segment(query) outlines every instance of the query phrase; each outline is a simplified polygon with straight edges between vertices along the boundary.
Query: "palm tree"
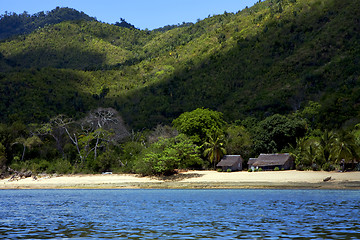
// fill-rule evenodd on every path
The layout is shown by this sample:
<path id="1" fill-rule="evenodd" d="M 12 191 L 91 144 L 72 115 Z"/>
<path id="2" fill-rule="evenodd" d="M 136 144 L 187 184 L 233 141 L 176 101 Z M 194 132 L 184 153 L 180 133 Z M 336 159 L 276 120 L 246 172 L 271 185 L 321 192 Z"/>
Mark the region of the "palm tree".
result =
<path id="1" fill-rule="evenodd" d="M 226 152 L 224 145 L 224 135 L 218 132 L 214 132 L 212 135 L 208 134 L 208 139 L 203 145 L 204 149 L 205 148 L 204 152 L 204 156 L 208 156 L 209 161 L 213 164 L 214 170 L 217 162 L 218 163 L 222 157 Z"/>
<path id="2" fill-rule="evenodd" d="M 357 155 L 358 150 L 358 146 L 356 145 L 356 141 L 354 136 L 352 133 L 348 133 L 344 131 L 342 131 L 337 135 L 337 139 L 336 146 L 335 150 L 337 154 L 337 159 L 335 160 L 339 161 L 342 159 L 347 160 L 352 162 L 353 160 L 358 158 L 358 153 Z"/>
<path id="3" fill-rule="evenodd" d="M 314 170 L 317 169 L 318 169 L 317 160 L 318 158 L 319 160 L 319 153 L 321 157 L 321 153 L 319 150 L 319 146 L 317 142 L 313 141 L 309 141 L 308 145 L 305 150 L 304 148 L 303 156 L 305 161 L 307 162 L 308 166 L 311 166 Z"/>
<path id="4" fill-rule="evenodd" d="M 331 131 L 325 130 L 322 136 L 320 136 L 318 145 L 319 149 L 319 163 L 322 165 L 326 163 L 334 162 L 337 158 L 336 154 L 337 155 L 335 150 L 337 141 L 337 137 L 335 133 Z"/>
<path id="5" fill-rule="evenodd" d="M 307 139 L 304 137 L 296 140 L 296 150 L 293 146 L 293 155 L 295 152 L 296 160 L 296 164 L 300 167 L 308 167 L 312 166 L 316 164 L 316 160 L 319 156 L 318 157 L 319 151 L 319 145 L 317 140 L 313 138 Z"/>

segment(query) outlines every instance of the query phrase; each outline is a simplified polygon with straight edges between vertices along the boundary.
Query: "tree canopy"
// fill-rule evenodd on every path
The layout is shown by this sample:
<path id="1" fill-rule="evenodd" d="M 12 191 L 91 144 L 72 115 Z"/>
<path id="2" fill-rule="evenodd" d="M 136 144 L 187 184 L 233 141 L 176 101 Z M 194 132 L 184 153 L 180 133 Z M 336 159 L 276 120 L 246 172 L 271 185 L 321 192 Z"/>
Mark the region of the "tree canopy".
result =
<path id="1" fill-rule="evenodd" d="M 296 139 L 304 136 L 306 132 L 306 121 L 296 118 L 289 117 L 282 115 L 276 114 L 269 117 L 258 123 L 257 127 L 254 130 L 254 145 L 257 152 L 267 152 L 274 153 L 280 151 L 289 145 L 296 145 Z"/>
<path id="2" fill-rule="evenodd" d="M 222 113 L 208 109 L 199 108 L 190 112 L 186 112 L 182 114 L 172 122 L 173 125 L 178 131 L 187 135 L 197 144 L 201 144 L 207 139 L 208 135 L 211 135 L 218 131 L 222 131 L 225 124 Z"/>

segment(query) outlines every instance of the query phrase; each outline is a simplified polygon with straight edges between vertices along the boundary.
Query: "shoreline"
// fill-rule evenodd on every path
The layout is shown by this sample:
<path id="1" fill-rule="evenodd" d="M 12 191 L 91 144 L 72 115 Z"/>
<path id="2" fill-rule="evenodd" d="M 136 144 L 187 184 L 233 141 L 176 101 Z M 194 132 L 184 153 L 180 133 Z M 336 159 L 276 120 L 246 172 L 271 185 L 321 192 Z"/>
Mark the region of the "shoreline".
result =
<path id="1" fill-rule="evenodd" d="M 120 174 L 68 175 L 52 176 L 48 175 L 37 179 L 29 178 L 11 181 L 8 178 L 0 180 L 0 190 L 9 189 L 349 189 L 360 190 L 360 172 L 347 172 L 343 173 L 337 172 L 327 172 L 321 171 L 317 172 L 311 171 L 302 171 L 290 170 L 292 171 L 250 172 L 234 172 L 228 173 L 212 171 L 193 171 L 183 172 L 173 176 L 165 178 L 143 177 L 133 174 Z M 327 177 L 331 177 L 330 181 L 323 181 Z"/>

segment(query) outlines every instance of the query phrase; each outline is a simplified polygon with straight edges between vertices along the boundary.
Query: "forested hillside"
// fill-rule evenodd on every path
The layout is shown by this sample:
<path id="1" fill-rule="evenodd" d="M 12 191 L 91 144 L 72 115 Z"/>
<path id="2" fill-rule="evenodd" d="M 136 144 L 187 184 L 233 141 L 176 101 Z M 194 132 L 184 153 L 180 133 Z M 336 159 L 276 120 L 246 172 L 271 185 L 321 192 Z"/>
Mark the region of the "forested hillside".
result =
<path id="1" fill-rule="evenodd" d="M 195 24 L 162 32 L 123 28 L 94 21 L 65 22 L 41 28 L 28 35 L 23 35 L 0 44 L 1 68 L 1 88 L 2 96 L 1 116 L 4 121 L 13 120 L 9 116 L 23 115 L 19 120 L 43 120 L 59 113 L 71 113 L 73 106 L 58 108 L 40 102 L 52 98 L 58 105 L 79 98 L 85 112 L 95 104 L 114 106 L 122 113 L 129 124 L 135 127 L 153 126 L 160 122 L 168 122 L 183 112 L 199 107 L 207 107 L 221 111 L 229 121 L 250 116 L 261 118 L 277 113 L 287 113 L 298 110 L 306 105 L 309 99 L 321 103 L 322 107 L 319 113 L 324 124 L 339 127 L 347 121 L 358 117 L 359 83 L 359 34 L 358 1 L 314 0 L 310 1 L 274 0 L 263 2 L 235 14 L 229 13 L 210 17 Z M 92 98 L 93 94 L 98 94 L 102 87 L 109 88 L 109 93 L 101 100 Z M 16 105 L 27 106 L 26 101 L 38 105 L 37 110 L 30 105 L 20 112 Z M 67 91 L 50 82 L 54 81 L 71 86 Z M 36 110 L 45 115 L 38 119 L 32 117 Z M 65 101 L 58 102 L 59 94 Z"/>
<path id="2" fill-rule="evenodd" d="M 46 12 L 40 12 L 36 14 L 31 15 L 26 12 L 21 14 L 11 13 L 6 12 L 0 16 L 0 40 L 8 38 L 12 36 L 23 34 L 28 34 L 37 29 L 45 26 L 59 23 L 65 21 L 83 20 L 90 21 L 95 21 L 96 19 L 89 16 L 82 12 L 79 12 L 73 9 L 69 8 L 62 8 L 58 7 L 52 11 Z"/>
<path id="3" fill-rule="evenodd" d="M 91 111 L 100 107 L 116 109 L 120 114 L 129 130 L 152 129 L 159 124 L 170 124 L 182 114 L 200 108 L 210 109 L 222 113 L 224 121 L 242 126 L 251 130 L 252 141 L 258 142 L 251 145 L 257 154 L 262 151 L 281 151 L 289 145 L 260 137 L 267 121 L 287 123 L 291 119 L 291 139 L 286 143 L 297 144 L 295 138 L 303 137 L 307 129 L 344 129 L 355 126 L 360 120 L 360 18 L 360 1 L 352 0 L 339 1 L 333 0 L 267 0 L 238 12 L 212 16 L 193 24 L 186 23 L 150 31 L 137 29 L 124 21 L 113 25 L 99 22 L 76 10 L 58 8 L 47 14 L 41 13 L 34 16 L 10 14 L 1 17 L 0 68 L 0 122 L 10 125 L 21 122 L 26 124 L 46 123 L 63 114 L 75 120 L 82 119 Z M 54 13 L 74 13 L 74 18 L 65 17 L 45 25 L 41 24 L 42 20 L 49 20 Z M 28 22 L 34 22 L 35 28 L 28 27 Z M 288 118 L 274 117 L 281 115 L 292 116 Z"/>

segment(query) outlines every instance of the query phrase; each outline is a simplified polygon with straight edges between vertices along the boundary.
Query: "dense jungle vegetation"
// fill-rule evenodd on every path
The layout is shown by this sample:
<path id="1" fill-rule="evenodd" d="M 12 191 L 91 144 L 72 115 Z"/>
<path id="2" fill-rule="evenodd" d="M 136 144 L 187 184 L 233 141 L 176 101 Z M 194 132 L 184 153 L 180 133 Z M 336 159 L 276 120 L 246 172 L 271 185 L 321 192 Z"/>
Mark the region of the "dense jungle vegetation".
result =
<path id="1" fill-rule="evenodd" d="M 106 24 L 73 9 L 61 8 L 33 15 L 8 13 L 0 17 L 0 131 L 0 167 L 4 173 L 9 168 L 20 170 L 28 169 L 34 172 L 133 172 L 149 175 L 171 174 L 175 169 L 212 168 L 222 154 L 241 154 L 246 160 L 260 153 L 290 152 L 295 156 L 297 169 L 332 170 L 338 168 L 341 158 L 350 164 L 359 160 L 360 130 L 360 80 L 359 76 L 360 48 L 360 2 L 355 0 L 267 0 L 238 12 L 211 16 L 196 23 L 185 23 L 153 30 L 140 30 L 123 19 L 114 24 Z"/>

